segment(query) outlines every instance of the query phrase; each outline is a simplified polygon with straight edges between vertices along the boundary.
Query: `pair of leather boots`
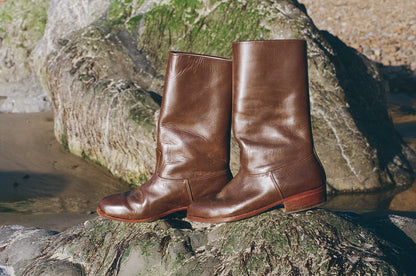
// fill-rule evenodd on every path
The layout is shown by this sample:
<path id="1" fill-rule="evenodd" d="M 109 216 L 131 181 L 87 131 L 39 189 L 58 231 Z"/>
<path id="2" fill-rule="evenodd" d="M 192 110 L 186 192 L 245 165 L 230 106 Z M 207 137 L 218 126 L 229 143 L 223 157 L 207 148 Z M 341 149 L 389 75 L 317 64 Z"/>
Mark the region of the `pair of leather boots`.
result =
<path id="1" fill-rule="evenodd" d="M 136 190 L 104 198 L 99 204 L 97 211 L 103 217 L 120 221 L 135 222 L 151 221 L 180 210 L 187 210 L 188 219 L 203 222 L 224 222 L 237 220 L 258 214 L 282 203 L 286 211 L 291 212 L 308 209 L 325 201 L 325 174 L 314 150 L 310 124 L 306 50 L 306 42 L 302 40 L 274 40 L 270 41 L 249 41 L 233 43 L 233 61 L 222 58 L 189 53 L 173 52 L 169 53 L 164 91 L 159 118 L 155 173 L 149 181 Z M 240 170 L 233 179 L 229 168 L 230 138 L 230 128 L 231 120 L 234 135 L 240 149 Z"/>

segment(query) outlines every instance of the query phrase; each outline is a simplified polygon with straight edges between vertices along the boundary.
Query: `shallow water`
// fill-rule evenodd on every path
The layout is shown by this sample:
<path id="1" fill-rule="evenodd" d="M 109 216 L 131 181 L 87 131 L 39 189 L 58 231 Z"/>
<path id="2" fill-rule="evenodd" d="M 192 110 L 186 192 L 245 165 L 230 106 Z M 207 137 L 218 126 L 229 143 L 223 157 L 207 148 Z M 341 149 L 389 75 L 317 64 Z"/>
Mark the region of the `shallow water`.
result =
<path id="1" fill-rule="evenodd" d="M 11 224 L 17 224 L 41 227 L 45 226 L 53 230 L 61 230 L 94 216 L 95 211 L 98 201 L 106 195 L 123 191 L 128 189 L 127 185 L 111 175 L 106 169 L 67 152 L 63 148 L 56 140 L 53 133 L 53 115 L 50 111 L 46 113 L 16 114 L 0 114 L 0 225 Z"/>

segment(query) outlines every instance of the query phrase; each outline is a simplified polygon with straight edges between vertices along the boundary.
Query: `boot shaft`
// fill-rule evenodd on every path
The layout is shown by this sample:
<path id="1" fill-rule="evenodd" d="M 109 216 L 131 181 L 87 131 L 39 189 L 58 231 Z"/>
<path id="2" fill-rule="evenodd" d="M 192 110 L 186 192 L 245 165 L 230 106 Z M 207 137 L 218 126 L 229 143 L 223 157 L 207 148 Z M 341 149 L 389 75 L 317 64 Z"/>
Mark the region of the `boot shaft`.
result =
<path id="1" fill-rule="evenodd" d="M 232 118 L 234 135 L 240 147 L 240 158 L 241 168 L 250 173 L 262 173 L 271 171 L 281 166 L 301 159 L 313 152 L 312 139 L 309 116 L 309 103 L 307 69 L 306 44 L 305 40 L 275 40 L 273 41 L 249 41 L 233 43 L 233 114 Z"/>
<path id="2" fill-rule="evenodd" d="M 158 126 L 158 142 L 157 146 L 158 156 L 157 170 L 160 176 L 168 178 L 189 178 L 202 177 L 222 172 L 229 169 L 229 153 L 231 98 L 231 74 L 232 66 L 230 60 L 221 58 L 187 53 L 170 52 L 165 79 L 165 84 Z"/>
<path id="3" fill-rule="evenodd" d="M 175 212 L 187 209 L 191 202 L 200 198 L 218 193 L 231 179 L 229 164 L 230 117 L 231 109 L 231 60 L 187 53 L 169 53 L 165 84 L 158 125 L 157 157 L 156 170 L 152 178 L 136 190 L 107 197 L 100 201 L 97 211 L 103 217 L 115 220 L 131 222 L 140 222 L 151 221 Z"/>
<path id="4" fill-rule="evenodd" d="M 233 43 L 233 106 L 232 115 L 233 131 L 240 148 L 240 169 L 236 176 L 217 194 L 194 202 L 187 208 L 187 217 L 192 220 L 203 222 L 226 222 L 246 218 L 283 204 L 286 211 L 293 212 L 311 208 L 325 201 L 325 174 L 313 149 L 309 113 L 308 86 L 306 56 L 306 42 L 301 40 L 280 40 L 278 41 L 250 41 Z"/>

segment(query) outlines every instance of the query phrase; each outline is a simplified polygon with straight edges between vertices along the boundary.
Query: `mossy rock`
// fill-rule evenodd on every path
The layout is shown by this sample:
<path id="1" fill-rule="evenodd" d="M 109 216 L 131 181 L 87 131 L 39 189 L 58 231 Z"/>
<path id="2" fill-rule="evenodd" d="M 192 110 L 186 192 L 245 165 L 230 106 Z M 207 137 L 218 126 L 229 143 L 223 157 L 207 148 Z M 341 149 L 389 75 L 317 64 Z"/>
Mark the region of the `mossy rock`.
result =
<path id="1" fill-rule="evenodd" d="M 323 210 L 315 210 L 294 214 L 287 214 L 280 210 L 275 210 L 245 220 L 231 223 L 215 224 L 194 223 L 175 216 L 149 223 L 123 223 L 98 218 L 67 230 L 59 234 L 47 236 L 38 240 L 44 245 L 27 260 L 23 270 L 26 275 L 31 275 L 49 266 L 58 269 L 81 271 L 87 275 L 402 275 L 411 272 L 415 258 L 416 246 L 412 243 L 401 245 L 391 243 L 378 237 L 367 229 L 359 225 L 360 220 L 351 218 L 346 214 L 338 214 Z M 3 237 L 4 250 L 0 254 L 0 261 L 13 253 L 13 247 L 21 238 L 11 240 L 2 234 L 7 228 L 0 229 L 0 237 Z M 379 221 L 372 228 L 394 229 L 394 225 Z"/>
<path id="2" fill-rule="evenodd" d="M 55 108 L 55 132 L 59 139 L 65 134 L 68 148 L 77 155 L 83 152 L 90 158 L 109 168 L 113 174 L 140 184 L 136 179 L 145 179 L 153 173 L 154 166 L 155 128 L 163 87 L 163 78 L 169 50 L 186 51 L 230 57 L 232 41 L 264 39 L 305 39 L 308 44 L 308 61 L 312 124 L 315 146 L 327 174 L 327 187 L 329 192 L 356 192 L 371 191 L 410 185 L 414 177 L 415 153 L 405 145 L 395 130 L 387 112 L 384 87 L 377 67 L 363 56 L 328 33 L 319 31 L 308 16 L 303 6 L 294 0 L 267 1 L 244 0 L 240 1 L 210 1 L 188 0 L 156 1 L 114 0 L 109 2 L 107 11 L 98 19 L 86 28 L 67 35 L 65 43 L 49 54 L 42 68 L 47 68 L 39 77 L 45 79 Z M 231 166 L 234 173 L 239 169 L 238 146 L 232 142 Z"/>
<path id="3" fill-rule="evenodd" d="M 155 113 L 159 110 L 160 96 L 142 89 L 137 83 L 142 79 L 138 73 L 142 67 L 132 62 L 127 51 L 118 45 L 117 37 L 109 36 L 100 28 L 90 27 L 77 34 L 61 48 L 59 54 L 50 55 L 49 65 L 46 69 L 48 76 L 48 90 L 53 91 L 65 91 L 64 94 L 52 93 L 52 103 L 55 107 L 55 133 L 67 150 L 84 158 L 106 167 L 114 174 L 135 185 L 142 183 L 148 178 L 154 164 L 153 154 L 155 139 L 154 133 L 155 121 Z M 142 161 L 133 164 L 133 161 L 142 155 Z M 87 125 L 89 129 L 82 129 Z"/>

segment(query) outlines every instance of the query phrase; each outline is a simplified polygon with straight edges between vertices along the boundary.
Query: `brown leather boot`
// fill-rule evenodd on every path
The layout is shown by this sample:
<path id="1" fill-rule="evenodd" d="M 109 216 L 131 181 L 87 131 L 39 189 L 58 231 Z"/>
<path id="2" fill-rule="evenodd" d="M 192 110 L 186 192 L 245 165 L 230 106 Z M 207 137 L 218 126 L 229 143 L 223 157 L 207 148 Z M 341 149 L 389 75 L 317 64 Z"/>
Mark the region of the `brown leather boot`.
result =
<path id="1" fill-rule="evenodd" d="M 232 178 L 229 168 L 229 153 L 231 98 L 231 75 L 232 65 L 231 60 L 215 57 L 186 53 L 173 52 L 169 54 L 164 91 L 158 124 L 157 161 L 155 172 L 152 178 L 146 183 L 136 190 L 104 198 L 97 207 L 98 214 L 106 218 L 122 221 L 135 222 L 151 221 L 180 210 L 185 210 L 191 202 L 205 196 L 219 192 Z"/>
<path id="2" fill-rule="evenodd" d="M 233 43 L 233 103 L 232 118 L 234 135 L 240 147 L 240 169 L 235 178 L 216 195 L 196 201 L 189 206 L 187 215 L 189 219 L 202 222 L 226 222 L 246 218 L 283 203 L 286 211 L 292 212 L 307 209 L 325 201 L 325 177 L 323 169 L 314 151 L 310 125 L 307 70 L 306 42 L 302 40 L 278 40 L 276 41 L 250 41 Z"/>

